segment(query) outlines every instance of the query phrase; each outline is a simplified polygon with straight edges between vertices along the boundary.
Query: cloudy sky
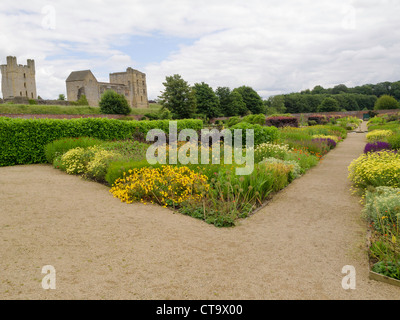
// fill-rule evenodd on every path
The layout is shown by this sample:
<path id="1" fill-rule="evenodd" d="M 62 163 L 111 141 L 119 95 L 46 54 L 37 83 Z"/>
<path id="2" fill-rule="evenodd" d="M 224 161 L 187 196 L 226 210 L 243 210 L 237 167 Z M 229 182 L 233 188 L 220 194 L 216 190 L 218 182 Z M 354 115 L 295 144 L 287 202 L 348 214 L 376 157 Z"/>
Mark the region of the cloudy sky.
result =
<path id="1" fill-rule="evenodd" d="M 190 84 L 204 81 L 213 87 L 226 86 L 232 89 L 242 85 L 251 86 L 265 99 L 274 94 L 294 92 L 320 85 L 328 87 L 343 83 L 349 86 L 400 80 L 400 0 L 337 0 L 333 1 L 289 0 L 162 0 L 71 0 L 50 1 L 32 0 L 26 1 L 0 0 L 0 64 L 5 64 L 7 55 L 16 56 L 19 64 L 25 64 L 28 58 L 35 59 L 37 90 L 41 97 L 47 99 L 56 98 L 61 93 L 66 94 L 65 80 L 71 71 L 91 69 L 99 81 L 108 81 L 109 72 L 125 71 L 128 66 L 145 72 L 147 76 L 149 99 L 156 99 L 159 95 L 166 77 L 178 73 Z"/>

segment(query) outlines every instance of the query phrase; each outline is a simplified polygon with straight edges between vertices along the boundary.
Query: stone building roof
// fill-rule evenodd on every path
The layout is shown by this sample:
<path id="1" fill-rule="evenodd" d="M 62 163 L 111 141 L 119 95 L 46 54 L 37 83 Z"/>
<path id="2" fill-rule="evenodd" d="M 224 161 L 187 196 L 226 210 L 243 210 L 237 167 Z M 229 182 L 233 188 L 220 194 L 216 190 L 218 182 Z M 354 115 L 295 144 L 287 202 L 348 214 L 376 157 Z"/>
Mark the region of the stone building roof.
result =
<path id="1" fill-rule="evenodd" d="M 91 74 L 94 78 L 94 76 L 90 70 L 84 70 L 82 71 L 76 71 L 72 72 L 66 80 L 66 82 L 77 81 L 81 81 L 85 79 L 88 74 Z"/>

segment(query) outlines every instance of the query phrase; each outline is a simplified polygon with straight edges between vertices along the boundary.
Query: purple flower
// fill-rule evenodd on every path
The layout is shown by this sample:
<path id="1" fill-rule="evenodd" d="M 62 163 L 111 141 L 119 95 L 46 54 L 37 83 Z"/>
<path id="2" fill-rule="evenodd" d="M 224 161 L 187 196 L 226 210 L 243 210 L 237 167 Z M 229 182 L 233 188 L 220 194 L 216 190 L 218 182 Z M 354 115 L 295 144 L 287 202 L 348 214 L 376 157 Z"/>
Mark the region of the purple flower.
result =
<path id="1" fill-rule="evenodd" d="M 311 141 L 317 141 L 325 143 L 328 145 L 329 149 L 332 149 L 336 147 L 336 142 L 333 140 L 329 138 L 316 138 Z"/>
<path id="2" fill-rule="evenodd" d="M 391 146 L 390 144 L 386 142 L 378 141 L 379 142 L 369 143 L 367 144 L 364 149 L 364 153 L 381 151 L 382 150 L 391 150 Z"/>

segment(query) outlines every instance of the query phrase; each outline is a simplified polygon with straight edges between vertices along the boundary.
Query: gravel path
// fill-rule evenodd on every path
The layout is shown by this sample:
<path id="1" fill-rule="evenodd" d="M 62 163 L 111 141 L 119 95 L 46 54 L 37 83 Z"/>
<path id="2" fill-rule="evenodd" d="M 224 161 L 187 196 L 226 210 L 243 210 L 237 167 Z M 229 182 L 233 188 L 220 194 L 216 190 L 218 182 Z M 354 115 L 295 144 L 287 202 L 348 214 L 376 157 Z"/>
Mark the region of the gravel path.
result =
<path id="1" fill-rule="evenodd" d="M 352 195 L 347 177 L 347 167 L 362 151 L 365 144 L 365 134 L 352 133 L 316 167 L 282 191 L 264 208 L 234 228 L 219 229 L 193 218 L 177 214 L 157 206 L 136 204 L 125 204 L 112 197 L 106 186 L 67 175 L 47 165 L 0 167 L 0 299 L 400 299 L 400 288 L 368 279 L 368 263 L 365 250 L 366 226 L 360 216 L 361 206 L 358 198 Z M 44 265 L 53 265 L 56 271 L 56 290 L 43 290 L 41 284 L 44 275 L 41 271 Z M 342 268 L 347 264 L 356 268 L 356 290 L 342 289 Z"/>

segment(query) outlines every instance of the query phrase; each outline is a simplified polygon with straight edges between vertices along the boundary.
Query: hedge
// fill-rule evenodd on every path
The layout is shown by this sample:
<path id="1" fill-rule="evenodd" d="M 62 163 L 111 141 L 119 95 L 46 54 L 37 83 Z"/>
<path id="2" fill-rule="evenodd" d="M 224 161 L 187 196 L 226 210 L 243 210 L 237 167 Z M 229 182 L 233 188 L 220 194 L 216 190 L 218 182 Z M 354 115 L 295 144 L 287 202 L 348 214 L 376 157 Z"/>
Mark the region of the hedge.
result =
<path id="1" fill-rule="evenodd" d="M 22 164 L 45 163 L 44 146 L 48 143 L 61 138 L 72 137 L 91 137 L 103 140 L 122 140 L 131 138 L 135 133 L 139 132 L 145 136 L 150 129 L 160 129 L 167 133 L 169 132 L 169 120 L 143 121 L 123 121 L 112 119 L 98 118 L 62 119 L 25 119 L 0 117 L 0 166 L 6 166 Z M 202 120 L 186 119 L 177 121 L 178 130 L 187 129 L 199 130 L 203 128 L 203 124 Z"/>
<path id="2" fill-rule="evenodd" d="M 295 117 L 278 116 L 276 117 L 268 117 L 266 120 L 266 125 L 269 126 L 274 126 L 278 128 L 283 127 L 289 127 L 287 126 L 294 127 L 299 127 L 299 123 L 297 118 Z"/>

